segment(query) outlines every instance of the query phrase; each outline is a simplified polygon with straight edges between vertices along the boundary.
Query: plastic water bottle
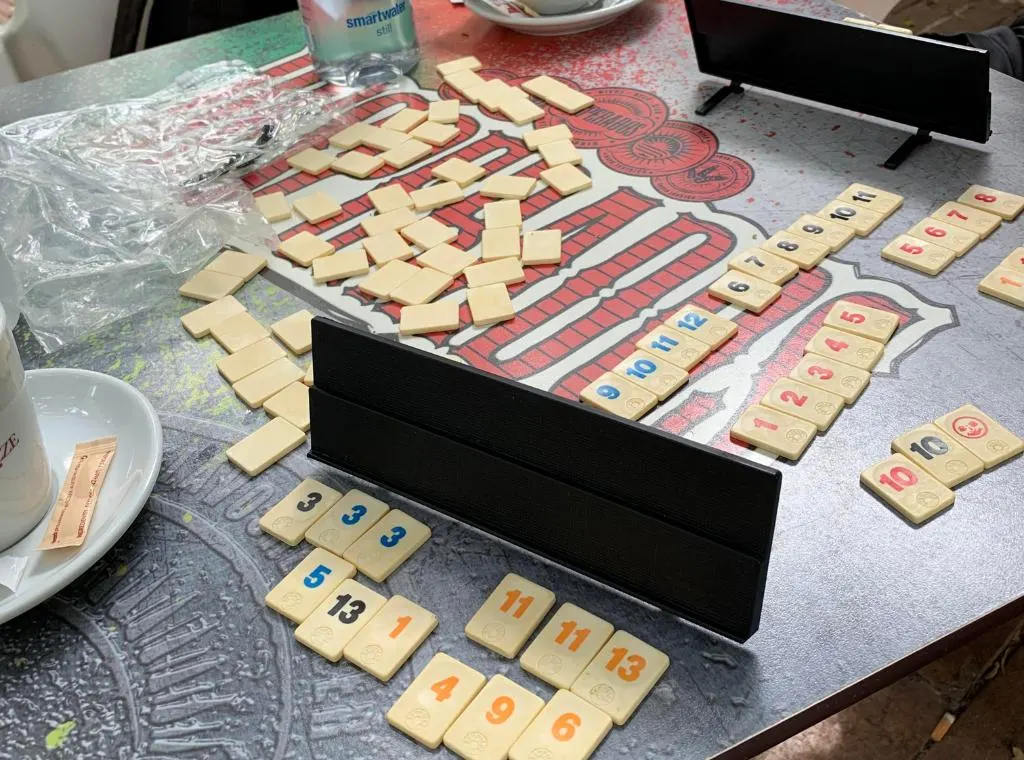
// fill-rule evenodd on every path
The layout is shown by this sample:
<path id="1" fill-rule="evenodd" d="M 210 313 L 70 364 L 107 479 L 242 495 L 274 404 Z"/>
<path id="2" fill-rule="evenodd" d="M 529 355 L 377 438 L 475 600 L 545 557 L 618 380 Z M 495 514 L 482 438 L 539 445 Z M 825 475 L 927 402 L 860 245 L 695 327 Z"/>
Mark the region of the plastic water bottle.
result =
<path id="1" fill-rule="evenodd" d="M 314 65 L 319 75 L 328 81 L 349 86 L 366 86 L 391 80 L 409 71 L 419 62 L 419 50 L 410 0 L 300 0 L 299 4 Z"/>

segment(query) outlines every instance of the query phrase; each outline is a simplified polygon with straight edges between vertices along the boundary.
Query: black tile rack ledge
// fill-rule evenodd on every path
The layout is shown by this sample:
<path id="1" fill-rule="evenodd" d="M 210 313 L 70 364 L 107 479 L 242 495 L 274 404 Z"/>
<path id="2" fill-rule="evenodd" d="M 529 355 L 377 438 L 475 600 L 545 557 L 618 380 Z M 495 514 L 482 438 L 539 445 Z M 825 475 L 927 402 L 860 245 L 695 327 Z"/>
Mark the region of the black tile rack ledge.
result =
<path id="1" fill-rule="evenodd" d="M 314 386 L 311 390 L 311 457 L 374 482 L 730 638 L 746 641 L 758 628 L 782 477 L 780 472 L 435 355 L 318 316 L 313 323 Z"/>

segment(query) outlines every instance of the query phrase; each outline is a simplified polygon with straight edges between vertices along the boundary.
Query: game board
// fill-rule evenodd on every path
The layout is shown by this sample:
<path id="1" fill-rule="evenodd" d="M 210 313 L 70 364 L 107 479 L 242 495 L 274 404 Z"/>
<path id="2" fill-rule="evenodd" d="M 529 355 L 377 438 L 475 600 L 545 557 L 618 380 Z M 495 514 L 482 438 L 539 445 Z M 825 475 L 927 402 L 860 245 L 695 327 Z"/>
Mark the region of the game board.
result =
<path id="1" fill-rule="evenodd" d="M 788 374 L 835 301 L 845 299 L 900 313 L 902 327 L 887 349 L 879 372 L 895 367 L 906 352 L 953 322 L 952 310 L 929 304 L 909 288 L 878 278 L 860 276 L 854 267 L 832 257 L 785 289 L 782 300 L 758 316 L 721 302 L 706 293 L 707 286 L 724 272 L 727 259 L 765 236 L 755 221 L 719 209 L 714 203 L 738 196 L 750 187 L 754 171 L 744 159 L 719 151 L 718 137 L 705 126 L 669 118 L 669 107 L 655 94 L 627 87 L 598 87 L 587 91 L 597 101 L 593 108 L 571 116 L 551 107 L 536 127 L 567 123 L 595 184 L 592 189 L 563 199 L 551 188 L 534 193 L 522 206 L 528 228 L 561 228 L 565 255 L 562 266 L 528 268 L 526 283 L 512 289 L 518 316 L 513 322 L 484 329 L 473 327 L 463 304 L 462 331 L 403 340 L 419 347 L 568 398 L 633 352 L 636 341 L 688 302 L 739 322 L 738 336 L 703 361 L 686 387 L 645 418 L 647 424 L 734 452 L 746 448 L 727 436 L 736 412 L 759 399 L 775 380 Z M 339 250 L 366 237 L 358 222 L 372 211 L 365 192 L 397 182 L 412 191 L 434 181 L 430 169 L 455 156 L 496 172 L 536 177 L 546 165 L 521 143 L 525 129 L 482 107 L 466 109 L 458 124 L 462 134 L 453 142 L 405 171 L 383 167 L 364 182 L 331 173 L 317 177 L 290 169 L 283 157 L 246 178 L 257 194 L 324 190 L 342 205 L 343 213 L 316 225 L 295 218 L 276 226 L 283 239 L 304 230 L 323 236 Z M 378 334 L 398 335 L 399 304 L 378 302 L 355 288 L 358 279 L 315 286 L 310 271 L 279 257 L 268 267 L 326 311 Z M 405 107 L 425 110 L 432 100 L 460 97 L 446 85 L 434 93 L 406 80 L 395 90 L 354 103 L 343 99 L 347 113 L 298 147 L 327 148 L 327 137 L 347 122 L 387 117 Z M 433 212 L 434 218 L 461 231 L 453 244 L 466 251 L 480 244 L 485 199 L 473 193 L 465 200 Z M 484 68 L 479 74 L 517 85 L 535 74 Z M 268 71 L 278 74 L 308 61 L 299 59 Z M 303 86 L 309 78 L 299 75 L 293 84 Z"/>
<path id="2" fill-rule="evenodd" d="M 697 302 L 736 317 L 741 333 L 697 370 L 687 388 L 642 422 L 778 466 L 785 477 L 760 631 L 741 647 L 608 590 L 374 486 L 309 463 L 301 449 L 252 481 L 224 460 L 223 451 L 264 418 L 246 412 L 213 368 L 220 349 L 190 339 L 178 319 L 195 304 L 177 303 L 62 354 L 59 361 L 120 375 L 144 391 L 160 410 L 167 456 L 150 506 L 114 551 L 73 586 L 37 610 L 4 625 L 0 636 L 1 758 L 76 756 L 162 758 L 423 758 L 431 755 L 387 726 L 383 715 L 435 652 L 444 651 L 488 675 L 500 672 L 548 699 L 552 690 L 465 638 L 463 626 L 506 572 L 519 573 L 667 652 L 672 666 L 627 726 L 611 732 L 594 757 L 745 758 L 922 663 L 980 622 L 1022 609 L 1020 493 L 1024 492 L 1024 465 L 1017 459 L 960 487 L 955 507 L 917 530 L 859 486 L 857 473 L 885 457 L 895 436 L 971 400 L 1017 432 L 1024 429 L 1020 311 L 976 293 L 977 282 L 1022 240 L 1022 221 L 1008 225 L 934 279 L 881 259 L 881 247 L 972 182 L 1022 192 L 1024 145 L 1017 84 L 994 77 L 994 139 L 984 147 L 937 139 L 893 174 L 876 167 L 905 137 L 890 126 L 752 91 L 695 124 L 692 110 L 719 85 L 695 71 L 681 3 L 646 3 L 617 25 L 577 38 L 531 39 L 496 29 L 441 0 L 415 3 L 425 63 L 401 93 L 379 95 L 380 107 L 434 97 L 432 63 L 474 53 L 508 77 L 548 73 L 649 106 L 647 118 L 629 119 L 606 103 L 607 121 L 591 131 L 623 140 L 620 145 L 582 148 L 596 187 L 564 202 L 539 194 L 534 218 L 574 228 L 578 242 L 562 268 L 516 289 L 525 306 L 504 332 L 464 330 L 441 344 L 417 338 L 413 344 L 569 397 L 646 326 L 715 277 L 731 250 L 771 235 L 858 180 L 902 194 L 907 202 L 877 233 L 856 241 L 786 286 L 783 299 L 756 318 L 699 297 Z M 342 491 L 358 487 L 430 524 L 432 539 L 379 590 L 404 595 L 438 615 L 438 628 L 388 686 L 346 664 L 333 665 L 295 643 L 291 624 L 264 606 L 263 596 L 304 554 L 259 531 L 258 518 L 305 477 L 316 477 Z M 865 393 L 795 465 L 735 445 L 726 432 L 739 411 L 792 365 L 829 304 L 841 295 L 899 311 L 903 321 Z M 273 262 L 271 273 L 249 284 L 241 298 L 267 325 L 301 308 L 293 294 L 339 319 L 394 335 L 394 315 L 336 286 L 308 287 L 285 262 Z M 472 140 L 514 143 L 518 127 L 468 110 L 458 150 L 469 150 Z M 268 25 L 289 47 L 269 57 L 252 37 L 228 51 L 264 63 L 301 45 L 294 19 L 287 33 Z M 301 51 L 268 66 L 300 87 L 315 80 Z M 653 173 L 667 154 L 695 164 L 670 180 Z M 849 13 L 825 3 L 801 2 L 786 6 L 833 19 Z M 667 125 L 686 143 L 637 141 Z M 356 207 L 349 181 L 331 177 L 330 190 Z M 277 163 L 254 187 L 288 180 Z M 96 97 L 87 73 L 68 93 Z M 127 59 L 127 81 L 149 55 Z M 179 70 L 214 58 L 190 57 Z"/>

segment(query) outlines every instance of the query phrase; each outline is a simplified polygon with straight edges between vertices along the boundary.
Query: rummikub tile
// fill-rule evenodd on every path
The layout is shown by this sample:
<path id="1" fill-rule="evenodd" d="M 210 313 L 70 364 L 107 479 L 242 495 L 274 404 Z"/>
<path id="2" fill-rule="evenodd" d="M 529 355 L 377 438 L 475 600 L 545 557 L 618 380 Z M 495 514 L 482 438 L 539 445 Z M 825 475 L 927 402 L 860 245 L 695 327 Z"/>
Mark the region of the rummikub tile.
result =
<path id="1" fill-rule="evenodd" d="M 606 372 L 588 385 L 580 393 L 580 399 L 585 403 L 624 418 L 632 420 L 637 420 L 656 406 L 658 399 L 655 394 L 631 382 L 612 372 Z"/>
<path id="2" fill-rule="evenodd" d="M 1024 448 L 1024 441 L 975 406 L 968 404 L 936 420 L 935 424 L 948 433 L 958 442 L 983 461 L 985 468 L 989 469 L 1021 453 Z"/>
<path id="3" fill-rule="evenodd" d="M 565 140 L 572 140 L 572 134 L 568 126 L 564 124 L 558 124 L 554 126 L 531 130 L 524 133 L 523 140 L 529 150 L 538 150 L 540 146 L 548 143 Z"/>
<path id="4" fill-rule="evenodd" d="M 487 173 L 486 169 L 459 158 L 453 157 L 432 169 L 432 176 L 442 180 L 456 182 L 464 188 L 481 178 Z"/>
<path id="5" fill-rule="evenodd" d="M 363 239 L 363 248 L 376 265 L 382 266 L 394 260 L 402 261 L 412 258 L 413 250 L 397 231 L 390 230 Z"/>
<path id="6" fill-rule="evenodd" d="M 357 122 L 346 127 L 329 137 L 329 143 L 332 147 L 346 150 L 350 150 L 362 144 L 363 136 L 367 133 L 369 125 L 363 122 Z"/>
<path id="7" fill-rule="evenodd" d="M 1024 196 L 972 184 L 959 198 L 959 202 L 978 209 L 996 214 L 1009 221 L 1014 220 L 1024 209 Z"/>
<path id="8" fill-rule="evenodd" d="M 418 264 L 444 273 L 454 278 L 460 274 L 467 267 L 477 262 L 478 258 L 467 252 L 448 244 L 441 244 L 428 249 L 416 259 Z"/>
<path id="9" fill-rule="evenodd" d="M 483 204 L 485 229 L 493 229 L 505 227 L 521 227 L 523 222 L 519 200 L 500 200 Z"/>
<path id="10" fill-rule="evenodd" d="M 1024 273 L 1020 273 L 1014 270 L 997 267 L 978 284 L 978 291 L 994 297 L 1024 309 Z"/>
<path id="11" fill-rule="evenodd" d="M 226 381 L 233 384 L 281 358 L 286 357 L 286 352 L 273 339 L 268 337 L 251 344 L 237 352 L 222 358 L 216 364 L 218 371 Z"/>
<path id="12" fill-rule="evenodd" d="M 822 432 L 828 429 L 845 406 L 843 398 L 833 393 L 787 378 L 779 378 L 759 402 L 762 405 L 812 423 Z"/>
<path id="13" fill-rule="evenodd" d="M 288 165 L 297 170 L 313 175 L 317 175 L 321 174 L 327 170 L 334 159 L 334 155 L 328 152 L 319 150 L 312 148 L 307 148 L 291 156 L 286 159 Z"/>
<path id="14" fill-rule="evenodd" d="M 853 183 L 836 198 L 858 208 L 865 208 L 888 217 L 902 206 L 904 200 L 902 196 L 860 183 Z"/>
<path id="15" fill-rule="evenodd" d="M 419 271 L 419 267 L 397 259 L 393 259 L 376 270 L 359 283 L 358 288 L 362 291 L 377 298 L 387 299 L 394 290 Z"/>
<path id="16" fill-rule="evenodd" d="M 830 358 L 813 354 L 805 354 L 790 373 L 790 377 L 803 383 L 841 396 L 848 405 L 853 404 L 870 382 L 871 373 Z"/>
<path id="17" fill-rule="evenodd" d="M 782 285 L 797 275 L 799 271 L 799 266 L 791 261 L 759 249 L 747 249 L 729 260 L 728 267 L 739 271 L 775 285 Z"/>
<path id="18" fill-rule="evenodd" d="M 409 208 L 413 207 L 413 201 L 409 194 L 402 185 L 395 183 L 368 192 L 367 196 L 379 215 L 401 208 Z"/>
<path id="19" fill-rule="evenodd" d="M 458 71 L 478 71 L 482 66 L 481 62 L 474 56 L 466 56 L 439 64 L 436 68 L 437 72 L 442 78 L 446 78 Z"/>
<path id="20" fill-rule="evenodd" d="M 545 143 L 539 146 L 538 150 L 546 163 L 550 167 L 566 164 L 578 165 L 582 163 L 582 157 L 570 140 L 563 140 Z"/>
<path id="21" fill-rule="evenodd" d="M 440 124 L 453 124 L 457 123 L 460 115 L 460 102 L 456 99 L 445 100 L 430 102 L 428 109 L 428 117 L 429 121 Z"/>
<path id="22" fill-rule="evenodd" d="M 873 370 L 884 353 L 884 344 L 877 341 L 862 337 L 827 326 L 823 326 L 814 335 L 805 347 L 805 353 L 812 353 L 832 358 L 863 370 Z"/>
<path id="23" fill-rule="evenodd" d="M 1009 255 L 999 264 L 997 268 L 1008 269 L 1020 274 L 1024 274 L 1024 246 L 1018 248 Z M 197 313 L 203 309 L 201 309 L 194 313 Z"/>
<path id="24" fill-rule="evenodd" d="M 356 151 L 350 151 L 338 157 L 331 165 L 332 170 L 360 179 L 364 179 L 382 167 L 385 163 L 379 156 L 375 156 Z"/>
<path id="25" fill-rule="evenodd" d="M 663 358 L 639 349 L 619 363 L 612 371 L 621 375 L 631 382 L 652 392 L 662 401 L 670 397 L 688 381 L 688 374 L 685 370 Z"/>
<path id="26" fill-rule="evenodd" d="M 446 145 L 456 138 L 460 133 L 460 129 L 453 124 L 440 124 L 432 121 L 428 121 L 420 125 L 410 132 L 410 137 L 430 145 L 437 147 Z"/>
<path id="27" fill-rule="evenodd" d="M 560 164 L 560 165 L 541 171 L 540 178 L 555 190 L 560 195 L 564 197 L 592 187 L 592 178 L 576 167 L 570 164 Z"/>
<path id="28" fill-rule="evenodd" d="M 502 175 L 490 175 L 482 184 L 479 190 L 481 196 L 489 198 L 524 200 L 529 195 L 535 184 L 536 180 L 530 177 Z"/>
<path id="29" fill-rule="evenodd" d="M 240 277 L 246 282 L 250 280 L 266 266 L 267 261 L 264 257 L 232 250 L 224 250 L 205 268 L 208 270 Z"/>
<path id="30" fill-rule="evenodd" d="M 520 227 L 501 227 L 497 228 L 484 229 L 481 236 L 481 242 L 482 258 L 485 262 L 508 257 L 519 258 L 521 253 Z"/>
<path id="31" fill-rule="evenodd" d="M 387 129 L 400 132 L 408 133 L 415 128 L 426 121 L 428 116 L 427 112 L 409 107 L 406 107 L 378 125 L 383 129 Z"/>
<path id="32" fill-rule="evenodd" d="M 619 630 L 614 633 L 601 650 L 571 687 L 573 693 L 608 713 L 617 725 L 625 724 L 668 669 L 669 659 L 665 654 L 625 631 Z"/>
<path id="33" fill-rule="evenodd" d="M 410 194 L 413 199 L 416 211 L 430 211 L 463 200 L 464 193 L 460 185 L 453 181 L 449 181 L 436 184 L 419 190 L 415 190 Z"/>
<path id="34" fill-rule="evenodd" d="M 764 449 L 784 458 L 794 461 L 799 459 L 817 435 L 817 427 L 812 423 L 758 404 L 754 404 L 743 411 L 729 432 L 733 437 L 750 445 Z"/>
<path id="35" fill-rule="evenodd" d="M 845 300 L 838 300 L 824 319 L 824 325 L 836 328 L 849 333 L 881 342 L 886 344 L 899 326 L 899 318 L 897 314 L 880 309 L 864 306 Z"/>
<path id="36" fill-rule="evenodd" d="M 506 760 L 509 749 L 543 708 L 544 700 L 502 675 L 494 675 L 450 727 L 443 737 L 444 745 L 456 755 L 466 760 Z"/>
<path id="37" fill-rule="evenodd" d="M 787 232 L 793 233 L 827 246 L 830 253 L 839 250 L 853 239 L 857 235 L 850 227 L 809 214 L 805 214 L 787 228 Z"/>
<path id="38" fill-rule="evenodd" d="M 444 77 L 446 83 L 469 101 L 473 103 L 477 102 L 476 98 L 472 95 L 471 91 L 478 87 L 482 86 L 487 82 L 474 72 L 466 70 L 467 71 L 460 71 Z"/>
<path id="39" fill-rule="evenodd" d="M 760 313 L 781 296 L 781 287 L 734 270 L 730 270 L 709 286 L 708 291 L 713 295 L 721 299 L 734 304 L 754 313 Z"/>
<path id="40" fill-rule="evenodd" d="M 985 469 L 983 461 L 973 454 L 949 433 L 932 424 L 925 424 L 898 437 L 892 442 L 892 450 L 905 456 L 949 488 L 953 488 L 965 481 L 981 473 Z"/>
<path id="41" fill-rule="evenodd" d="M 555 596 L 553 592 L 514 573 L 509 573 L 502 580 L 465 626 L 466 637 L 509 659 L 514 658 L 554 604 Z"/>
<path id="42" fill-rule="evenodd" d="M 545 111 L 533 103 L 529 98 L 513 97 L 503 97 L 497 104 L 497 110 L 517 125 L 523 125 L 544 117 Z"/>
<path id="43" fill-rule="evenodd" d="M 274 506 L 261 516 L 259 523 L 261 530 L 291 546 L 296 546 L 301 542 L 307 529 L 336 504 L 342 497 L 342 493 L 314 479 L 305 479 Z"/>
<path id="44" fill-rule="evenodd" d="M 605 644 L 615 630 L 612 624 L 570 603 L 564 603 L 555 613 L 522 654 L 520 664 L 523 669 L 557 688 L 568 689 Z"/>
<path id="45" fill-rule="evenodd" d="M 300 380 L 290 384 L 280 391 L 266 400 L 263 405 L 264 411 L 272 417 L 283 417 L 304 432 L 308 432 L 311 424 L 310 419 L 309 392 L 308 387 Z"/>
<path id="46" fill-rule="evenodd" d="M 332 662 L 338 662 L 342 657 L 344 648 L 361 629 L 365 627 L 386 602 L 386 598 L 351 578 L 343 581 L 327 597 L 295 630 L 295 639 Z"/>
<path id="47" fill-rule="evenodd" d="M 471 265 L 464 270 L 464 274 L 469 287 L 480 287 L 495 283 L 512 284 L 522 282 L 525 278 L 521 262 L 518 258 L 510 257 Z"/>
<path id="48" fill-rule="evenodd" d="M 481 689 L 486 680 L 483 675 L 446 654 L 439 652 L 434 656 L 397 700 L 385 716 L 389 724 L 421 744 L 435 750 L 441 743 L 445 732 Z"/>
<path id="49" fill-rule="evenodd" d="M 380 154 L 380 158 L 387 164 L 396 169 L 402 169 L 428 156 L 432 151 L 432 146 L 414 139 L 409 139 L 396 147 Z"/>
<path id="50" fill-rule="evenodd" d="M 402 596 L 396 595 L 391 597 L 363 629 L 359 631 L 345 647 L 342 653 L 345 659 L 384 682 L 389 681 L 436 627 L 438 621 L 434 614 Z"/>
<path id="51" fill-rule="evenodd" d="M 205 269 L 200 271 L 180 286 L 178 291 L 180 295 L 202 301 L 213 302 L 224 298 L 235 293 L 245 284 L 245 280 L 240 277 Z"/>
<path id="52" fill-rule="evenodd" d="M 323 258 L 316 259 L 312 263 L 312 277 L 315 284 L 322 284 L 368 273 L 369 269 L 369 262 L 364 248 L 360 245 Z"/>
<path id="53" fill-rule="evenodd" d="M 329 505 L 326 511 L 320 510 L 312 522 L 308 521 L 304 530 L 306 542 L 327 550 L 340 557 L 353 543 L 367 532 L 390 511 L 389 505 L 357 489 L 352 489 L 342 497 L 340 493 Z"/>
<path id="54" fill-rule="evenodd" d="M 467 299 L 474 324 L 479 327 L 509 320 L 515 317 L 516 312 L 509 296 L 506 285 L 501 282 L 474 288 L 469 288 L 467 292 Z"/>
<path id="55" fill-rule="evenodd" d="M 453 278 L 441 272 L 428 268 L 421 268 L 414 276 L 405 281 L 389 294 L 391 299 L 406 306 L 427 304 L 443 293 L 453 283 Z"/>
<path id="56" fill-rule="evenodd" d="M 210 333 L 223 348 L 230 353 L 236 353 L 249 346 L 270 336 L 270 332 L 247 312 L 243 311 L 213 325 L 210 329 Z"/>
<path id="57" fill-rule="evenodd" d="M 354 564 L 358 570 L 376 582 L 383 582 L 430 538 L 431 532 L 428 526 L 400 510 L 391 510 L 367 532 L 353 543 L 345 552 L 343 556 Z"/>
<path id="58" fill-rule="evenodd" d="M 386 232 L 399 230 L 417 221 L 418 217 L 411 208 L 401 207 L 385 213 L 366 217 L 359 223 L 368 236 L 375 236 Z"/>
<path id="59" fill-rule="evenodd" d="M 860 207 L 854 207 L 850 202 L 841 200 L 834 200 L 814 215 L 848 226 L 859 236 L 867 236 L 885 221 L 885 215 Z"/>
<path id="60" fill-rule="evenodd" d="M 560 229 L 530 230 L 523 233 L 521 261 L 523 265 L 549 265 L 561 263 L 562 255 L 562 234 Z"/>
<path id="61" fill-rule="evenodd" d="M 297 265 L 308 268 L 315 259 L 332 254 L 335 250 L 333 246 L 310 232 L 303 230 L 281 242 L 277 251 Z"/>
<path id="62" fill-rule="evenodd" d="M 954 504 L 955 496 L 952 491 L 902 454 L 896 454 L 862 472 L 860 476 L 861 483 L 872 491 L 914 524 L 920 524 Z"/>
<path id="63" fill-rule="evenodd" d="M 380 151 L 386 151 L 393 150 L 411 139 L 408 134 L 394 130 L 384 129 L 379 126 L 373 125 L 368 125 L 362 137 L 362 144 Z"/>
<path id="64" fill-rule="evenodd" d="M 314 315 L 307 310 L 303 309 L 272 324 L 271 329 L 275 336 L 295 355 L 301 355 L 310 351 L 312 347 L 312 330 L 311 323 Z"/>
<path id="65" fill-rule="evenodd" d="M 292 211 L 290 206 L 285 199 L 284 192 L 275 192 L 253 198 L 258 211 L 268 223 L 274 223 L 290 219 L 292 215 Z"/>
<path id="66" fill-rule="evenodd" d="M 314 548 L 265 596 L 266 605 L 294 622 L 299 623 L 306 619 L 327 596 L 345 580 L 352 578 L 355 574 L 355 569 L 351 564 L 323 549 Z"/>
<path id="67" fill-rule="evenodd" d="M 942 271 L 958 257 L 954 252 L 939 245 L 928 241 L 920 240 L 909 235 L 899 235 L 885 246 L 881 251 L 882 258 L 889 260 L 931 275 L 936 275 Z"/>
<path id="68" fill-rule="evenodd" d="M 738 330 L 738 326 L 735 322 L 689 303 L 666 320 L 666 325 L 678 331 L 688 335 L 714 348 L 718 348 L 734 336 Z"/>
<path id="69" fill-rule="evenodd" d="M 228 449 L 226 455 L 229 461 L 252 477 L 257 476 L 304 442 L 306 438 L 305 433 L 282 418 L 273 418 L 254 432 Z"/>
<path id="70" fill-rule="evenodd" d="M 399 331 L 402 336 L 409 336 L 435 332 L 449 332 L 458 329 L 460 325 L 458 303 L 452 300 L 444 300 L 437 302 L 414 306 L 404 306 L 401 311 Z"/>
<path id="71" fill-rule="evenodd" d="M 181 317 L 182 324 L 193 338 L 199 339 L 208 336 L 212 326 L 229 318 L 246 311 L 245 307 L 236 299 L 229 295 L 198 308 Z"/>
<path id="72" fill-rule="evenodd" d="M 760 248 L 768 252 L 796 263 L 801 269 L 808 270 L 818 265 L 829 253 L 829 246 L 815 241 L 803 236 L 781 232 L 776 234 L 759 244 Z"/>
<path id="73" fill-rule="evenodd" d="M 613 724 L 608 714 L 564 689 L 558 691 L 514 744 L 508 753 L 511 760 L 588 760 L 610 731 Z"/>
<path id="74" fill-rule="evenodd" d="M 915 225 L 906 233 L 913 237 L 936 244 L 952 251 L 959 257 L 965 254 L 979 242 L 980 237 L 973 232 L 932 218 L 926 218 Z"/>
<path id="75" fill-rule="evenodd" d="M 426 217 L 400 229 L 401 235 L 411 242 L 427 250 L 451 242 L 457 238 L 459 230 L 455 227 L 445 225 L 432 217 Z"/>
<path id="76" fill-rule="evenodd" d="M 636 342 L 636 347 L 652 354 L 688 371 L 698 364 L 713 350 L 711 346 L 697 339 L 665 325 L 662 325 L 649 332 Z"/>
<path id="77" fill-rule="evenodd" d="M 300 381 L 304 375 L 304 371 L 291 362 L 288 358 L 281 358 L 245 377 L 232 386 L 237 396 L 251 408 L 259 408 L 266 400 L 280 391 L 293 382 Z"/>
<path id="78" fill-rule="evenodd" d="M 974 208 L 965 204 L 954 202 L 946 202 L 933 213 L 931 217 L 952 225 L 971 231 L 985 239 L 1000 227 L 1003 220 L 999 215 Z"/>
<path id="79" fill-rule="evenodd" d="M 318 223 L 341 213 L 341 206 L 330 195 L 318 191 L 297 199 L 292 202 L 293 209 L 302 217 L 312 224 Z"/>

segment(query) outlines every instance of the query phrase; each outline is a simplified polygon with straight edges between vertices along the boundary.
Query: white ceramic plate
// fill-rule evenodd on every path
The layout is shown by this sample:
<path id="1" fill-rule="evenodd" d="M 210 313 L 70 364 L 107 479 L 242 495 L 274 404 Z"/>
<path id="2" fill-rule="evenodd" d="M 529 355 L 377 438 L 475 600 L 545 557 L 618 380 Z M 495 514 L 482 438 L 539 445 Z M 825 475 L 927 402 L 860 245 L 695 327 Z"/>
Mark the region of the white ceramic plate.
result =
<path id="1" fill-rule="evenodd" d="M 595 29 L 609 23 L 638 5 L 645 0 L 603 0 L 593 5 L 578 11 L 561 15 L 532 17 L 520 16 L 513 17 L 500 13 L 481 0 L 465 0 L 465 5 L 474 13 L 498 25 L 526 34 L 538 36 L 551 36 L 575 34 Z"/>
<path id="2" fill-rule="evenodd" d="M 118 437 L 118 449 L 100 494 L 86 541 L 81 547 L 42 552 L 37 550 L 49 520 L 49 512 L 29 535 L 2 553 L 0 557 L 28 557 L 28 566 L 15 594 L 0 585 L 0 624 L 41 603 L 73 581 L 102 557 L 125 532 L 145 505 L 155 483 L 162 457 L 162 434 L 157 414 L 147 399 L 130 385 L 106 375 L 77 369 L 48 369 L 27 372 L 25 386 L 37 409 L 43 436 L 55 480 L 54 496 L 63 482 L 76 443 L 107 436 Z"/>

